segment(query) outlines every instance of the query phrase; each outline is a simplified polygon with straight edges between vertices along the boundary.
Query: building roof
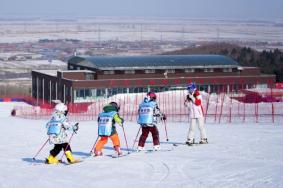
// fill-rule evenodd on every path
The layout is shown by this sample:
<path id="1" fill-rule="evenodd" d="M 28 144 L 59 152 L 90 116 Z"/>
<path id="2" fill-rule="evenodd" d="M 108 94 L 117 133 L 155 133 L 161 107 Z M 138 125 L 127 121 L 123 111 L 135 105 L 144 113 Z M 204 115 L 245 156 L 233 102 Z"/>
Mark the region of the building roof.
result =
<path id="1" fill-rule="evenodd" d="M 54 77 L 56 77 L 58 72 L 59 72 L 66 73 L 64 72 L 69 73 L 83 72 L 86 73 L 91 73 L 94 71 L 86 70 L 31 70 L 34 72 L 40 73 L 46 75 Z"/>
<path id="2" fill-rule="evenodd" d="M 83 66 L 101 70 L 123 70 L 128 69 L 126 70 L 133 69 L 161 69 L 190 68 L 194 68 L 201 67 L 199 68 L 219 67 L 223 68 L 224 67 L 237 67 L 240 65 L 235 61 L 228 57 L 220 55 L 153 55 L 149 56 L 96 56 L 84 57 L 74 56 L 69 59 L 68 63 L 70 64 Z"/>
<path id="3" fill-rule="evenodd" d="M 31 71 L 36 72 L 50 76 L 55 77 L 57 76 L 57 70 L 33 70 Z"/>

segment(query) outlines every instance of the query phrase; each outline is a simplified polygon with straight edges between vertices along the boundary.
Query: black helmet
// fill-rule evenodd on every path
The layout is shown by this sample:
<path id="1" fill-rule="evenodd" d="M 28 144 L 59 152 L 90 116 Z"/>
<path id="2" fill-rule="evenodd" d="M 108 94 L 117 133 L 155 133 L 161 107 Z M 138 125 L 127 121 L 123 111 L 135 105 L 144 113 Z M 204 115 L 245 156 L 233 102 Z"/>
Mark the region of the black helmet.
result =
<path id="1" fill-rule="evenodd" d="M 113 106 L 116 110 L 118 112 L 120 109 L 119 105 L 115 102 L 110 102 L 109 105 Z"/>

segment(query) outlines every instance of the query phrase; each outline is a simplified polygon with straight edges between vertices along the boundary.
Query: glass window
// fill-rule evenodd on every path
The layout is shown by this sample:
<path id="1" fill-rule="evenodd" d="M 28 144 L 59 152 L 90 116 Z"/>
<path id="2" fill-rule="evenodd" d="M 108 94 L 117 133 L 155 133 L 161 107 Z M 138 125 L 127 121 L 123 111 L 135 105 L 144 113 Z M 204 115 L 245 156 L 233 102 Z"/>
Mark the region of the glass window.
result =
<path id="1" fill-rule="evenodd" d="M 88 97 L 92 96 L 91 95 L 91 91 L 89 89 L 85 89 L 85 98 Z"/>
<path id="2" fill-rule="evenodd" d="M 195 69 L 191 68 L 186 68 L 185 71 L 185 73 L 190 73 L 195 72 Z"/>
<path id="3" fill-rule="evenodd" d="M 114 74 L 115 73 L 114 70 L 107 70 L 109 71 L 104 71 L 104 74 Z"/>
<path id="4" fill-rule="evenodd" d="M 80 97 L 84 97 L 85 95 L 84 94 L 84 90 L 80 89 L 82 90 L 78 90 L 79 94 L 78 96 Z"/>
<path id="5" fill-rule="evenodd" d="M 232 72 L 232 68 L 225 68 L 224 67 L 223 72 Z"/>
<path id="6" fill-rule="evenodd" d="M 118 88 L 117 91 L 117 93 L 123 93 L 123 88 Z"/>
<path id="7" fill-rule="evenodd" d="M 147 88 L 141 87 L 138 88 L 138 93 L 146 93 L 147 92 Z"/>
<path id="8" fill-rule="evenodd" d="M 118 93 L 118 88 L 112 88 L 108 89 L 108 97 L 115 95 Z"/>
<path id="9" fill-rule="evenodd" d="M 155 70 L 153 69 L 146 69 L 145 72 L 147 74 L 151 73 L 155 73 Z"/>
<path id="10" fill-rule="evenodd" d="M 129 93 L 135 93 L 136 88 L 129 88 Z"/>
<path id="11" fill-rule="evenodd" d="M 200 85 L 199 88 L 200 91 L 203 91 L 208 92 L 208 85 Z"/>
<path id="12" fill-rule="evenodd" d="M 135 70 L 125 70 L 124 73 L 127 74 L 135 74 Z"/>
<path id="13" fill-rule="evenodd" d="M 105 95 L 105 89 L 97 89 L 97 96 L 101 96 L 100 97 Z"/>
<path id="14" fill-rule="evenodd" d="M 212 68 L 206 68 L 205 67 L 204 72 L 214 72 L 214 69 Z"/>
<path id="15" fill-rule="evenodd" d="M 56 99 L 56 83 L 55 82 L 51 82 L 51 88 L 52 92 L 51 93 L 52 97 L 50 98 L 53 99 L 51 100 Z"/>
<path id="16" fill-rule="evenodd" d="M 94 78 L 92 73 L 86 73 L 85 78 L 87 80 L 93 80 Z"/>
<path id="17" fill-rule="evenodd" d="M 168 68 L 167 73 L 175 73 L 175 69 L 169 69 Z"/>

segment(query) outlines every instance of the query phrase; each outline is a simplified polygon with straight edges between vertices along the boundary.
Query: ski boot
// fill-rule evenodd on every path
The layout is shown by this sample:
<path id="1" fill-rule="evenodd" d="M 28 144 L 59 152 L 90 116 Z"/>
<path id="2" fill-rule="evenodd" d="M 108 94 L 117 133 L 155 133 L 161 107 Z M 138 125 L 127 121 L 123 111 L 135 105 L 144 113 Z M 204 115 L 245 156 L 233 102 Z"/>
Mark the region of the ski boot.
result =
<path id="1" fill-rule="evenodd" d="M 154 151 L 159 151 L 161 149 L 160 145 L 154 145 L 153 147 Z"/>
<path id="2" fill-rule="evenodd" d="M 139 152 L 144 151 L 144 147 L 138 146 L 137 152 Z"/>
<path id="3" fill-rule="evenodd" d="M 100 151 L 95 151 L 94 153 L 94 157 L 98 157 L 103 155 L 104 154 Z"/>
<path id="4" fill-rule="evenodd" d="M 76 159 L 74 158 L 71 152 L 72 151 L 66 151 L 65 154 L 67 159 L 69 163 L 73 164 L 74 163 L 80 162 L 82 160 Z"/>
<path id="5" fill-rule="evenodd" d="M 199 144 L 208 144 L 208 142 L 207 138 L 204 138 L 200 140 Z"/>
<path id="6" fill-rule="evenodd" d="M 189 145 L 187 146 L 191 146 L 195 143 L 194 139 L 188 139 L 185 144 Z"/>
<path id="7" fill-rule="evenodd" d="M 123 154 L 119 146 L 114 146 L 115 151 L 116 151 L 118 156 L 122 156 Z"/>
<path id="8" fill-rule="evenodd" d="M 45 161 L 46 164 L 58 164 L 59 162 L 59 160 L 55 157 L 51 155 L 49 155 L 47 159 Z"/>

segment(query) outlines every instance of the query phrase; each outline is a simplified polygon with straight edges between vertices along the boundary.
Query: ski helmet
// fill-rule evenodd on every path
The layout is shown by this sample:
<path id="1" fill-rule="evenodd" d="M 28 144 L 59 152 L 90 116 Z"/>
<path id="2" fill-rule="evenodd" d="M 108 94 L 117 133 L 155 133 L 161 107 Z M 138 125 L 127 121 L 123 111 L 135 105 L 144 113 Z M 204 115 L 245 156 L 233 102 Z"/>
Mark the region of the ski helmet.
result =
<path id="1" fill-rule="evenodd" d="M 67 106 L 62 103 L 60 103 L 55 106 L 55 111 L 66 115 L 68 111 L 68 110 Z"/>
<path id="2" fill-rule="evenodd" d="M 187 90 L 191 93 L 193 93 L 196 89 L 196 84 L 193 82 L 191 83 L 187 86 Z"/>
<path id="3" fill-rule="evenodd" d="M 115 102 L 110 102 L 109 105 L 113 106 L 116 110 L 118 112 L 120 109 L 119 105 Z"/>
<path id="4" fill-rule="evenodd" d="M 156 98 L 157 98 L 155 93 L 152 91 L 151 91 L 147 93 L 147 96 L 151 97 L 150 98 L 150 100 L 156 100 Z"/>

